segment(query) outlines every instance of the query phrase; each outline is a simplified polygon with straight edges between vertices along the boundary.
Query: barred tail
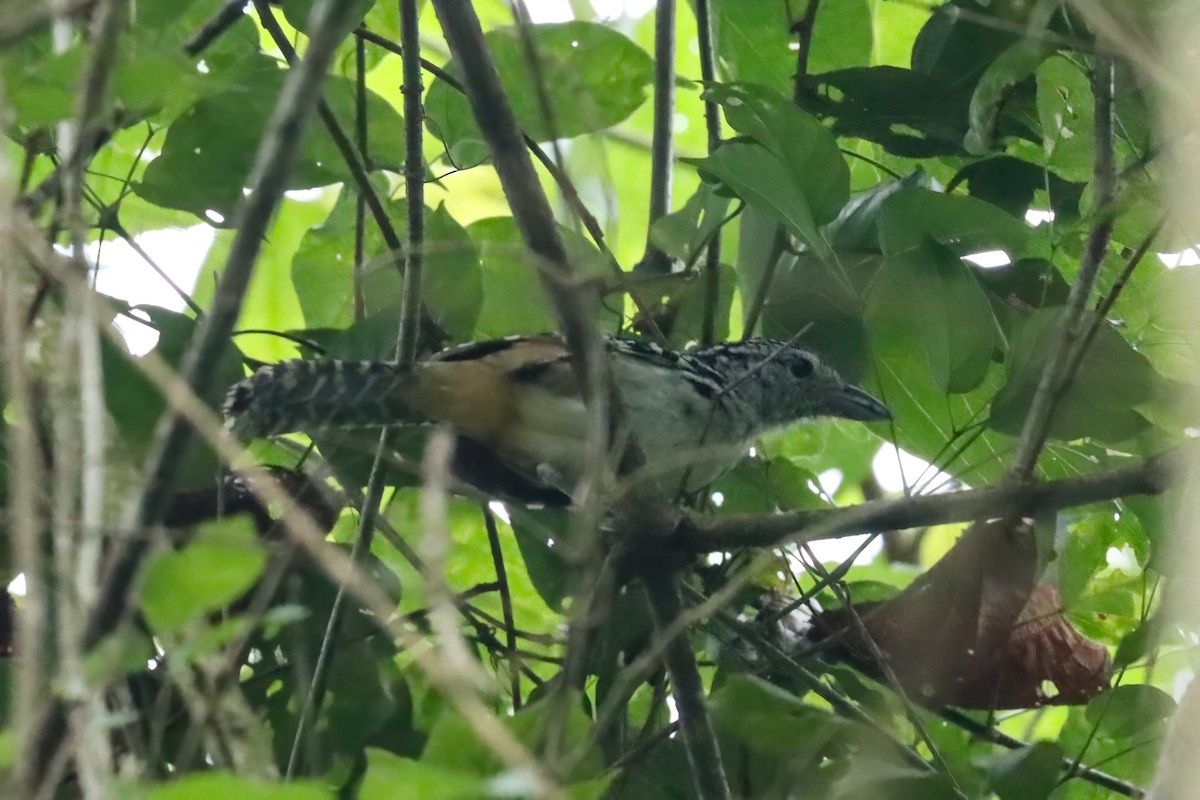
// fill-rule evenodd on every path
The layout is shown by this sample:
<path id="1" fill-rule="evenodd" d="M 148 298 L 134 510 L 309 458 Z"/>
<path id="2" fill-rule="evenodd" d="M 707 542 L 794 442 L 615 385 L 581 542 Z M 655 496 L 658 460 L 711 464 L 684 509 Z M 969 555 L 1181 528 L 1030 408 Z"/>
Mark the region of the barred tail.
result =
<path id="1" fill-rule="evenodd" d="M 412 370 L 387 361 L 293 360 L 260 368 L 250 377 L 233 386 L 227 395 L 223 408 L 227 428 L 240 438 L 247 439 L 291 432 L 332 428 L 384 426 L 417 419 L 406 400 L 406 385 L 411 383 Z"/>

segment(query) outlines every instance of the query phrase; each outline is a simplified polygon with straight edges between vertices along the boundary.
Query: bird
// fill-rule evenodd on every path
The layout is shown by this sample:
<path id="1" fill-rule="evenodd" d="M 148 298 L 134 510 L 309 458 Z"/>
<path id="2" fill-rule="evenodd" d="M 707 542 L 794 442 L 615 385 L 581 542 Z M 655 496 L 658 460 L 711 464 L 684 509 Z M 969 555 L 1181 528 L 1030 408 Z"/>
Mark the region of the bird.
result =
<path id="1" fill-rule="evenodd" d="M 455 472 L 479 489 L 533 502 L 569 502 L 587 470 L 587 413 L 569 352 L 561 336 L 535 333 L 458 345 L 406 366 L 394 361 L 292 360 L 262 367 L 229 390 L 224 407 L 227 429 L 238 438 L 249 439 L 295 432 L 427 422 L 446 424 L 457 436 Z M 752 338 L 679 352 L 648 340 L 604 336 L 603 345 L 628 429 L 646 459 L 637 476 L 650 481 L 658 493 L 681 495 L 703 488 L 738 464 L 758 436 L 815 417 L 837 417 L 865 422 L 890 420 L 888 407 L 869 393 L 846 381 L 813 351 L 776 339 Z"/>

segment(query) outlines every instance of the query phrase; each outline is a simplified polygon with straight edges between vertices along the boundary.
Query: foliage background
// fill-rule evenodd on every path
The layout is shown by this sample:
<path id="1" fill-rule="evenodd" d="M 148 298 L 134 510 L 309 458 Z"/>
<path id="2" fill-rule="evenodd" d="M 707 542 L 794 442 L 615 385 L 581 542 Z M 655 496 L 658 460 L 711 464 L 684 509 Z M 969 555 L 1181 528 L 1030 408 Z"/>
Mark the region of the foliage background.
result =
<path id="1" fill-rule="evenodd" d="M 873 0 L 710 2 L 719 82 L 702 86 L 695 9 L 681 5 L 676 26 L 673 212 L 649 226 L 655 15 L 601 19 L 584 3 L 571 4 L 577 21 L 528 27 L 539 58 L 532 62 L 508 5 L 484 0 L 474 4 L 523 129 L 552 153 L 601 227 L 606 246 L 678 347 L 705 335 L 737 339 L 752 318 L 763 335 L 802 338 L 891 406 L 895 424 L 870 430 L 829 420 L 765 439 L 750 459 L 714 487 L 721 514 L 850 505 L 879 493 L 871 462 L 887 442 L 933 466 L 904 478 L 906 494 L 988 485 L 1004 477 L 1069 289 L 1095 230 L 1112 210 L 1111 245 L 1103 251 L 1094 298 L 1112 298 L 1036 467 L 1044 480 L 1103 472 L 1179 443 L 1186 429 L 1168 394 L 1195 371 L 1184 337 L 1191 319 L 1171 301 L 1188 291 L 1192 273 L 1138 254 L 1187 250 L 1199 237 L 1164 218 L 1162 148 L 1153 81 L 1128 52 L 1170 21 L 1170 8 L 957 2 L 941 6 Z M 261 796 L 472 796 L 534 793 L 538 783 L 479 741 L 443 683 L 353 605 L 332 646 L 321 646 L 336 589 L 314 566 L 282 571 L 276 545 L 239 518 L 201 525 L 184 547 L 157 549 L 143 575 L 144 629 L 75 665 L 61 654 L 87 598 L 65 596 L 50 603 L 43 688 L 95 698 L 114 683 L 85 738 L 138 764 L 128 772 L 83 767 L 76 792 L 95 793 L 87 778 L 165 798 L 233 791 Z M 708 619 L 691 633 L 735 796 L 1091 797 L 1114 791 L 1066 775 L 1064 763 L 1095 765 L 1130 787 L 1150 782 L 1166 720 L 1190 671 L 1192 636 L 1158 613 L 1165 522 L 1160 498 L 1122 498 L 1038 520 L 1040 553 L 1072 624 L 1115 654 L 1120 687 L 1084 706 L 974 717 L 1019 741 L 1002 748 L 926 711 L 913 712 L 891 692 L 840 665 L 803 663 L 864 715 L 850 716 L 746 654 L 745 632 Z M 574 769 L 557 774 L 571 796 L 690 797 L 690 776 L 660 669 L 622 698 L 619 667 L 646 645 L 652 625 L 640 599 L 625 593 L 607 611 L 581 693 L 561 690 L 565 634 L 575 579 L 569 520 L 552 512 L 513 509 L 490 537 L 477 497 L 448 500 L 439 569 L 421 572 L 401 543 L 433 545 L 418 478 L 394 471 L 367 570 L 423 636 L 432 627 L 456 692 L 473 695 L 546 764 L 577 747 Z M 184 45 L 222 4 L 147 0 L 128 11 L 116 49 L 105 127 L 113 133 L 86 165 L 83 241 L 108 241 L 204 220 L 218 231 L 189 299 L 204 310 L 229 256 L 256 150 L 286 76 L 279 46 L 249 12 L 194 58 Z M 345 161 L 320 124 L 312 124 L 288 177 L 286 196 L 265 235 L 237 328 L 210 381 L 210 404 L 253 363 L 314 354 L 311 342 L 340 357 L 383 358 L 393 350 L 402 292 L 385 237 L 364 213 Z M 425 74 L 425 311 L 450 343 L 555 327 L 466 101 L 447 81 Z M 61 124 L 74 118 L 90 46 L 79 30 L 57 49 L 43 28 L 1 41 L 8 161 L 23 199 L 61 167 Z M 371 183 L 398 230 L 406 215 L 401 57 L 352 35 L 340 45 L 322 96 L 368 157 Z M 105 521 L 116 524 L 167 402 L 111 340 L 100 340 L 107 419 Z M 5 288 L 28 315 L 29 365 L 51 394 L 72 383 L 71 302 L 61 284 L 13 263 Z M 931 527 L 844 572 L 855 599 L 884 596 L 943 555 L 963 526 Z M 794 596 L 815 586 L 800 549 L 753 561 L 714 558 L 693 586 L 707 593 L 751 562 L 750 586 L 728 610 L 748 613 L 766 590 Z M 627 329 L 636 311 L 550 174 L 541 171 L 574 262 L 611 288 L 596 321 L 606 330 Z M 326 467 L 356 509 L 374 438 L 320 444 L 304 464 Z M 160 333 L 155 353 L 177 366 L 195 329 L 195 315 L 148 307 L 136 312 Z M 1091 73 L 1113 58 L 1113 133 L 1097 131 Z M 298 722 L 320 651 L 333 653 L 317 722 L 305 731 Z M 200 448 L 186 458 L 180 492 L 212 489 L 217 459 Z M 388 42 L 401 39 L 396 8 L 363 1 L 363 27 Z M 450 61 L 432 6 L 421 5 L 421 53 L 438 66 Z M 302 53 L 309 3 L 287 1 L 271 12 Z M 253 446 L 254 461 L 295 467 L 305 449 L 302 439 Z M 1111 204 L 1097 210 L 1096 153 L 1112 153 L 1117 184 Z M 720 222 L 719 292 L 707 296 L 703 248 Z M 709 153 L 703 99 L 720 104 L 728 142 Z M 70 241 L 46 203 L 21 205 L 52 242 Z M 355 510 L 342 511 L 329 537 L 349 549 L 360 520 Z M 685 267 L 665 276 L 642 264 L 649 245 Z M 1119 22 L 1124 42 L 1095 37 L 1091 14 Z M 410 464 L 419 463 L 424 431 L 393 443 Z M 45 414 L 60 437 L 73 402 L 59 399 Z M 998 250 L 1008 265 L 985 270 L 962 257 Z M 620 696 L 618 725 L 597 726 L 597 708 Z M 462 599 L 447 630 L 435 617 L 448 592 Z M 909 745 L 928 765 L 919 769 L 881 741 Z M 10 727 L 10 764 L 19 775 L 23 742 Z M 28 571 L 16 544 L 4 578 Z M 835 469 L 842 479 L 827 492 L 816 475 Z M 304 781 L 256 783 L 283 773 Z M 4 680 L 24 685 L 5 661 Z"/>

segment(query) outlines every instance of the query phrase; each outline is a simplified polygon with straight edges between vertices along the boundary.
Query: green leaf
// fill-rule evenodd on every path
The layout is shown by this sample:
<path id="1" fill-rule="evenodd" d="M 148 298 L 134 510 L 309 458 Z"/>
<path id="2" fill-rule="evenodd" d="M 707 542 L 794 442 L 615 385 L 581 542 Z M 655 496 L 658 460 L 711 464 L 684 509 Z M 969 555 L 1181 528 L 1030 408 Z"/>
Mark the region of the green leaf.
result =
<path id="1" fill-rule="evenodd" d="M 871 358 L 866 329 L 863 322 L 864 292 L 882 260 L 874 253 L 834 252 L 828 260 L 811 254 L 783 255 L 778 264 L 763 311 L 761 327 L 761 335 L 787 340 L 803 332 L 799 342 L 817 352 L 849 381 L 857 382 L 869 373 Z M 747 262 L 753 257 L 752 248 L 768 236 L 754 216 L 743 213 L 738 270 L 743 298 L 756 296 L 764 267 L 761 261 Z"/>
<path id="2" fill-rule="evenodd" d="M 788 9 L 779 0 L 746 3 L 740 0 L 719 0 L 711 4 L 710 11 L 719 63 L 732 80 L 757 82 L 790 91 L 796 67 L 795 35 L 789 30 Z M 874 35 L 872 5 L 865 0 L 841 0 L 819 5 L 811 38 L 808 67 L 810 72 L 819 73 L 854 65 L 870 59 Z"/>
<path id="3" fill-rule="evenodd" d="M 1129 684 L 1115 687 L 1090 701 L 1086 708 L 1086 717 L 1089 722 L 1096 725 L 1100 734 L 1112 739 L 1128 739 L 1143 731 L 1168 719 L 1176 710 L 1176 703 L 1169 695 L 1156 687 L 1144 684 Z"/>
<path id="4" fill-rule="evenodd" d="M 767 149 L 755 144 L 735 142 L 723 146 L 708 158 L 691 160 L 705 180 L 718 181 L 735 195 L 757 210 L 786 226 L 790 233 L 818 251 L 826 251 L 828 247 L 821 235 L 808 198 L 800 185 L 791 180 L 763 181 L 762 175 L 788 175 L 788 169 L 782 160 Z"/>
<path id="5" fill-rule="evenodd" d="M 962 797 L 948 777 L 936 771 L 919 769 L 909 764 L 883 760 L 879 757 L 856 758 L 853 767 L 836 784 L 832 797 L 838 800 L 860 800 L 864 798 L 885 797 L 891 800 L 947 800 Z"/>
<path id="6" fill-rule="evenodd" d="M 703 248 L 726 218 L 730 198 L 718 196 L 710 185 L 702 184 L 681 209 L 661 217 L 652 224 L 650 233 L 653 244 L 675 259 L 693 264 L 699 250 Z"/>
<path id="7" fill-rule="evenodd" d="M 570 532 L 571 521 L 567 512 L 558 508 L 536 509 L 515 508 L 511 509 L 512 528 L 521 552 L 531 583 L 549 608 L 560 611 L 570 588 L 571 567 L 562 550 Z"/>
<path id="8" fill-rule="evenodd" d="M 1024 27 L 1026 20 L 1021 18 L 1022 9 L 1008 4 L 992 4 L 975 0 L 952 0 L 947 6 L 947 13 L 933 13 L 918 36 L 912 50 L 912 69 L 940 78 L 953 88 L 968 90 L 977 83 L 993 61 L 1021 38 L 1013 29 L 1013 25 Z M 956 13 L 964 10 L 970 13 Z"/>
<path id="9" fill-rule="evenodd" d="M 1003 250 L 1011 254 L 1022 250 L 1030 238 L 1030 230 L 1025 222 L 989 204 L 971 197 L 942 193 L 916 187 L 906 187 L 888 197 L 883 203 L 879 215 L 880 246 L 885 253 L 897 253 L 917 247 L 930 238 L 961 256 L 989 250 Z"/>
<path id="10" fill-rule="evenodd" d="M 9 53 L 0 63 L 5 81 L 5 103 L 20 125 L 30 129 L 50 125 L 71 117 L 75 106 L 75 92 L 80 84 L 86 56 L 86 46 L 82 44 L 57 54 L 51 54 L 48 47 L 30 42 L 22 48 L 25 52 Z"/>
<path id="11" fill-rule="evenodd" d="M 357 795 L 360 800 L 397 800 L 399 791 L 408 796 L 432 800 L 471 800 L 485 795 L 482 779 L 476 771 L 455 769 L 402 757 L 380 749 L 368 748 L 366 752 L 367 768 Z"/>
<path id="12" fill-rule="evenodd" d="M 854 726 L 804 703 L 794 695 L 761 679 L 743 674 L 734 674 L 711 696 L 713 718 L 721 727 L 744 743 L 767 752 L 812 758 L 836 739 L 852 735 Z"/>
<path id="13" fill-rule="evenodd" d="M 997 148 L 1000 131 L 1000 118 L 1012 101 L 1016 86 L 1030 76 L 1042 61 L 1058 49 L 1041 39 L 1029 39 L 1017 42 L 992 62 L 984 72 L 975 88 L 970 105 L 970 127 L 965 140 L 967 150 L 976 154 L 985 154 Z"/>
<path id="14" fill-rule="evenodd" d="M 884 203 L 894 194 L 907 186 L 920 186 L 926 177 L 922 172 L 916 171 L 901 179 L 884 182 L 865 192 L 856 196 L 845 205 L 838 217 L 829 227 L 829 234 L 835 248 L 847 250 L 875 250 L 879 243 L 878 218 Z"/>
<path id="15" fill-rule="evenodd" d="M 910 339 L 928 359 L 932 374 L 943 392 L 964 393 L 976 388 L 986 376 L 997 341 L 998 329 L 987 298 L 975 275 L 975 270 L 946 248 L 930 241 L 925 245 L 886 260 L 871 287 L 868 297 L 867 320 L 872 329 L 893 337 Z"/>
<path id="16" fill-rule="evenodd" d="M 1016 218 L 1022 218 L 1033 205 L 1037 191 L 1047 191 L 1050 210 L 1054 212 L 1057 222 L 1062 223 L 1079 217 L 1079 208 L 1084 186 L 1064 180 L 1042 166 L 1009 156 L 998 156 L 971 163 L 956 174 L 956 181 L 965 181 L 971 196 L 996 206 Z"/>
<path id="17" fill-rule="evenodd" d="M 1087 182 L 1092 176 L 1095 143 L 1094 130 L 1094 100 L 1088 78 L 1079 67 L 1063 56 L 1056 56 L 1045 60 L 1037 70 L 1038 95 L 1037 107 L 1042 129 L 1043 147 L 1047 157 L 1047 165 L 1068 180 Z"/>
<path id="18" fill-rule="evenodd" d="M 288 23 L 299 32 L 309 34 L 308 25 L 310 20 L 311 12 L 316 0 L 284 0 L 280 4 Z M 362 20 L 365 13 L 375 4 L 374 0 L 352 0 L 361 9 L 353 13 L 347 12 L 341 16 L 343 23 L 341 36 L 348 35 Z"/>
<path id="19" fill-rule="evenodd" d="M 549 331 L 557 327 L 552 311 L 539 278 L 537 261 L 530 256 L 513 218 L 509 217 L 496 217 L 477 220 L 467 227 L 467 232 L 478 251 L 482 267 L 483 297 L 476 330 L 476 338 L 496 338 L 512 334 Z M 581 275 L 603 279 L 609 275 L 607 264 L 592 244 L 576 232 L 560 227 L 559 231 L 572 266 Z"/>
<path id="20" fill-rule="evenodd" d="M 1001 800 L 1043 800 L 1055 789 L 1064 768 L 1064 753 L 1056 742 L 1040 741 L 1016 750 L 981 759 L 981 765 L 987 769 L 992 788 Z"/>
<path id="21" fill-rule="evenodd" d="M 181 550 L 161 554 L 148 564 L 143 591 L 143 610 L 150 625 L 159 634 L 172 633 L 209 612 L 223 607 L 239 597 L 253 585 L 266 563 L 266 554 L 257 541 L 252 522 L 243 515 L 217 523 L 202 525 L 193 540 Z"/>
<path id="22" fill-rule="evenodd" d="M 128 448 L 126 455 L 135 459 L 144 457 L 153 439 L 155 426 L 167 407 L 165 397 L 137 365 L 141 358 L 134 358 L 106 337 L 102 337 L 100 346 L 104 375 L 105 402 L 123 445 Z M 196 327 L 196 320 L 181 313 L 155 306 L 143 305 L 131 308 L 147 319 L 159 332 L 159 339 L 153 353 L 172 367 L 180 367 Z M 229 342 L 223 349 L 207 384 L 207 390 L 202 399 L 210 409 L 218 410 L 229 386 L 244 377 L 241 353 Z M 184 466 L 175 488 L 180 489 L 211 484 L 219 468 L 217 458 L 205 442 L 194 436 L 182 460 Z"/>
<path id="23" fill-rule="evenodd" d="M 249 777 L 214 771 L 185 775 L 168 783 L 148 787 L 141 796 L 146 800 L 210 800 L 215 797 L 233 798 L 238 797 L 259 800 L 332 800 L 335 796 L 332 790 L 316 781 L 290 781 L 285 784 L 273 784 Z"/>
<path id="24" fill-rule="evenodd" d="M 855 137 L 878 143 L 891 153 L 908 158 L 918 158 L 965 153 L 963 142 L 967 127 L 969 93 L 949 86 L 942 80 L 910 70 L 889 66 L 859 67 L 806 77 L 806 90 L 801 97 L 802 108 L 820 119 L 832 119 L 832 132 L 839 137 Z"/>
<path id="25" fill-rule="evenodd" d="M 1161 634 L 1159 618 L 1155 617 L 1145 621 L 1131 632 L 1122 638 L 1113 659 L 1114 669 L 1120 670 L 1133 664 L 1142 659 L 1149 651 Z"/>
<path id="26" fill-rule="evenodd" d="M 786 171 L 769 183 L 794 182 L 805 198 L 815 224 L 822 225 L 834 220 L 849 198 L 849 170 L 834 137 L 813 117 L 796 106 L 790 98 L 770 88 L 756 85 L 714 85 L 707 88 L 704 96 L 722 105 L 731 127 L 766 148 L 785 166 Z M 806 237 L 802 237 L 814 247 L 819 246 Z M 722 147 L 713 156 L 721 154 Z"/>
<path id="27" fill-rule="evenodd" d="M 1050 427 L 1051 436 L 1068 440 L 1089 436 L 1111 443 L 1120 442 L 1146 429 L 1150 424 L 1131 407 L 1153 398 L 1159 378 L 1146 358 L 1131 347 L 1106 321 L 1101 325 L 1070 387 L 1058 402 Z M 989 427 L 1013 435 L 1019 431 L 1041 376 L 1052 338 L 1057 336 L 1062 312 L 1060 307 L 1040 309 L 1021 324 L 1013 337 L 1008 368 L 1008 381 L 993 400 Z"/>
<path id="28" fill-rule="evenodd" d="M 439 716 L 432 729 L 422 755 L 422 763 L 484 777 L 495 775 L 502 771 L 502 762 L 492 749 L 479 741 L 472 727 L 462 716 L 448 710 Z M 549 731 L 548 726 L 557 704 L 551 700 L 536 702 L 525 706 L 503 722 L 517 740 L 530 749 L 537 750 Z M 588 743 L 593 723 L 579 702 L 569 702 L 561 742 L 565 752 Z M 572 775 L 579 779 L 589 779 L 597 777 L 603 769 L 603 763 L 594 745 Z"/>
<path id="29" fill-rule="evenodd" d="M 576 21 L 525 26 L 537 57 L 532 65 L 519 26 L 492 28 L 485 36 L 502 84 L 523 131 L 536 141 L 573 137 L 610 127 L 624 120 L 646 100 L 646 88 L 652 81 L 652 61 L 648 55 L 623 35 L 601 24 Z M 480 164 L 489 156 L 466 97 L 440 79 L 435 81 L 427 94 L 425 104 L 430 131 L 446 145 L 451 163 L 464 168 Z M 550 115 L 543 113 L 539 92 L 530 89 L 534 86 L 544 86 L 549 99 Z M 450 74 L 459 75 L 455 60 L 445 67 Z"/>
<path id="30" fill-rule="evenodd" d="M 309 327 L 349 327 L 353 322 L 354 281 L 353 276 L 357 196 L 353 190 L 343 191 L 327 220 L 307 232 L 292 263 L 293 282 Z M 431 319 L 456 342 L 471 339 L 483 301 L 482 270 L 474 242 L 443 206 L 425 210 L 422 298 Z M 363 296 L 366 315 L 398 309 L 403 299 L 401 253 L 392 253 L 375 225 L 368 220 L 364 239 Z M 390 219 L 400 221 L 407 219 L 406 200 L 384 200 L 384 210 Z M 395 230 L 407 247 L 407 228 L 402 223 Z M 386 186 L 382 181 L 377 188 L 381 197 L 386 196 Z"/>
<path id="31" fill-rule="evenodd" d="M 781 510 L 793 510 L 825 507 L 825 502 L 809 485 L 816 485 L 816 476 L 783 457 L 770 459 L 763 458 L 743 459 L 733 470 L 712 485 L 712 491 L 721 493 L 724 498 L 721 507 L 723 513 L 769 513 Z"/>
<path id="32" fill-rule="evenodd" d="M 141 182 L 134 186 L 139 195 L 152 203 L 188 211 L 211 221 L 205 211 L 214 210 L 223 217 L 222 225 L 235 226 L 234 212 L 250 177 L 260 138 L 278 100 L 286 75 L 273 60 L 261 57 L 262 66 L 232 89 L 203 97 L 169 127 L 160 155 L 147 166 Z M 323 186 L 352 179 L 343 159 L 319 121 L 314 119 L 308 126 L 293 169 L 288 174 L 286 189 L 299 189 Z M 403 162 L 402 120 L 391 105 L 380 96 L 367 91 L 368 135 L 372 143 L 371 158 L 375 166 L 397 170 Z M 323 84 L 323 96 L 339 120 L 354 119 L 355 87 L 351 81 L 331 76 Z"/>

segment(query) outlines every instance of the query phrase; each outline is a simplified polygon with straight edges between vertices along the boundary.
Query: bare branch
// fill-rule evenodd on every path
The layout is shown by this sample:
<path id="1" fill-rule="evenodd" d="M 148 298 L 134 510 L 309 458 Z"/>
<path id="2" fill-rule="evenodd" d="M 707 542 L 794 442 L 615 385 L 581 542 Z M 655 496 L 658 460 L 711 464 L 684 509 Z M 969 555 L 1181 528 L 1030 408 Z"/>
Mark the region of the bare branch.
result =
<path id="1" fill-rule="evenodd" d="M 670 212 L 672 193 L 674 139 L 673 134 L 675 106 L 676 0 L 659 0 L 656 4 L 654 61 L 655 67 L 652 146 L 651 144 L 651 178 L 646 248 L 642 260 L 634 269 L 652 274 L 666 274 L 671 270 L 667 256 L 652 243 L 650 231 L 656 221 Z"/>
<path id="2" fill-rule="evenodd" d="M 906 497 L 893 500 L 870 501 L 853 507 L 762 515 L 732 515 L 718 518 L 686 517 L 675 533 L 680 547 L 696 552 L 720 552 L 746 547 L 774 547 L 789 543 L 849 536 L 873 531 L 911 528 L 1003 516 L 1027 515 L 1135 495 L 1156 495 L 1171 487 L 1174 453 L 1166 453 L 1130 466 L 1080 477 L 1049 482 L 1009 483 L 952 493 Z"/>
<path id="3" fill-rule="evenodd" d="M 1093 186 L 1094 207 L 1097 220 L 1089 235 L 1083 258 L 1063 311 L 1056 338 L 1052 343 L 1007 475 L 1011 480 L 1022 481 L 1031 477 L 1039 455 L 1045 443 L 1057 404 L 1068 387 L 1072 376 L 1071 363 L 1078 365 L 1082 358 L 1082 351 L 1092 340 L 1081 327 L 1085 320 L 1087 304 L 1097 275 L 1106 255 L 1113 226 L 1112 202 L 1116 179 L 1113 130 L 1113 91 L 1114 69 L 1111 58 L 1099 56 L 1095 59 L 1092 85 L 1095 105 L 1095 155 Z"/>

